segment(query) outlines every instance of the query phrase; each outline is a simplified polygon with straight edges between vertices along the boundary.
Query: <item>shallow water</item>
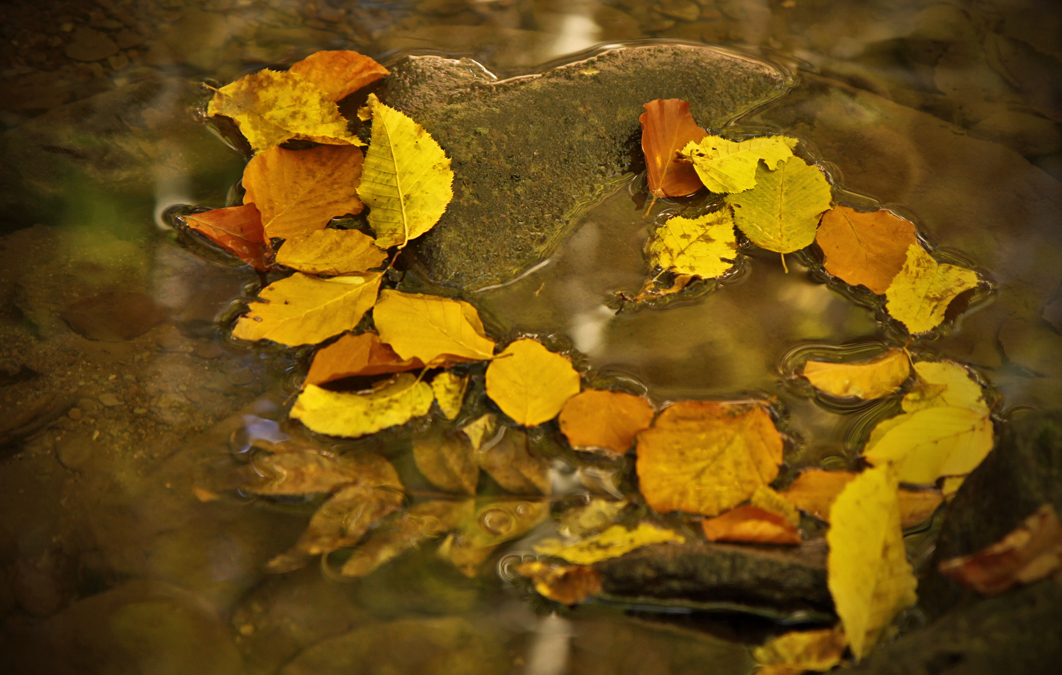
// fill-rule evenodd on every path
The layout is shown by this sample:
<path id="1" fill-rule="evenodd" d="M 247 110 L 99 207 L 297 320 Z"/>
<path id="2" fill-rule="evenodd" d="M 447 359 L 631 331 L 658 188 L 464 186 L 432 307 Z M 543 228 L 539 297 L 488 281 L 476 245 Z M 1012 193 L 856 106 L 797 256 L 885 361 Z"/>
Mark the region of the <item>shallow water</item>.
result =
<path id="1" fill-rule="evenodd" d="M 935 250 L 982 271 L 994 289 L 915 349 L 969 363 L 999 392 L 1001 417 L 1023 406 L 1057 407 L 1062 388 L 1062 117 L 1061 14 L 1052 2 L 665 0 L 344 2 L 252 0 L 66 3 L 45 0 L 2 8 L 2 140 L 0 251 L 0 585 L 1 653 L 16 665 L 5 672 L 298 673 L 357 663 L 360 672 L 665 673 L 750 671 L 747 648 L 773 629 L 769 621 L 736 613 L 683 614 L 664 624 L 657 614 L 594 606 L 555 615 L 528 601 L 497 573 L 504 556 L 530 552 L 526 540 L 499 552 L 470 580 L 425 547 L 361 582 L 338 581 L 327 566 L 270 576 L 263 565 L 299 537 L 314 505 L 248 499 L 224 483 L 252 439 L 276 440 L 299 429 L 282 420 L 305 367 L 305 353 L 239 344 L 221 328 L 259 281 L 253 271 L 189 246 L 167 229 L 161 213 L 173 204 L 223 205 L 245 162 L 192 116 L 199 79 L 226 82 L 262 65 L 290 63 L 318 49 L 353 48 L 388 62 L 413 49 L 471 56 L 500 76 L 528 73 L 603 43 L 651 38 L 720 44 L 788 67 L 801 79 L 795 91 L 738 123 L 797 135 L 857 204 L 881 203 L 910 217 Z M 470 296 L 504 338 L 519 333 L 549 334 L 580 351 L 601 380 L 644 391 L 658 404 L 681 398 L 775 397 L 790 436 L 786 466 L 844 465 L 852 459 L 853 441 L 883 409 L 842 410 L 788 379 L 794 348 L 866 348 L 905 341 L 868 302 L 826 283 L 810 260 L 755 254 L 735 277 L 671 306 L 615 312 L 614 293 L 637 291 L 645 275 L 644 178 L 632 175 L 580 216 L 572 234 L 549 262 L 511 284 Z M 615 491 L 612 470 L 576 471 L 569 454 L 559 453 L 553 478 L 557 495 Z M 389 437 L 337 446 L 385 451 L 408 481 L 416 478 L 402 439 Z M 676 213 L 689 202 L 656 207 Z"/>

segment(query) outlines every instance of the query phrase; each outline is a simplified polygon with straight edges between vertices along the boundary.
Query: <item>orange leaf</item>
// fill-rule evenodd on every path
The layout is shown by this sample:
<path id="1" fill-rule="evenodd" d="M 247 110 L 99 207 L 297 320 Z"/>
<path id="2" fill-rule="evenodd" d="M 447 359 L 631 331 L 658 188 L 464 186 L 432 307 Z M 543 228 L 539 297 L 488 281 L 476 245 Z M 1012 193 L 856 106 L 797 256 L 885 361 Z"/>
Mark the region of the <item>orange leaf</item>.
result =
<path id="1" fill-rule="evenodd" d="M 800 544 L 803 539 L 794 525 L 787 521 L 785 517 L 758 507 L 746 505 L 738 507 L 716 517 L 702 520 L 702 528 L 708 541 L 724 541 L 748 543 L 788 544 Z"/>
<path id="2" fill-rule="evenodd" d="M 257 208 L 253 205 L 248 205 L 217 209 L 197 214 L 183 216 L 189 227 L 203 234 L 213 242 L 235 255 L 259 271 L 270 270 L 272 259 L 272 251 L 265 237 L 260 214 Z"/>
<path id="3" fill-rule="evenodd" d="M 324 93 L 329 100 L 336 102 L 363 87 L 389 74 L 388 70 L 371 58 L 352 51 L 340 50 L 336 51 L 319 51 L 292 65 L 289 71 L 296 74 L 313 84 Z"/>
<path id="4" fill-rule="evenodd" d="M 825 256 L 825 268 L 831 274 L 854 286 L 863 285 L 876 294 L 883 294 L 904 265 L 909 247 L 917 242 L 914 224 L 886 210 L 863 213 L 845 206 L 838 206 L 824 213 L 815 239 Z"/>
<path id="5" fill-rule="evenodd" d="M 781 494 L 802 510 L 819 519 L 828 522 L 830 509 L 834 501 L 847 484 L 857 476 L 857 472 L 843 471 L 829 471 L 818 469 L 811 469 L 802 472 L 786 491 Z M 910 527 L 926 520 L 937 508 L 943 500 L 943 496 L 938 492 L 931 490 L 914 490 L 900 489 L 898 493 L 902 527 Z"/>
<path id="6" fill-rule="evenodd" d="M 607 454 L 623 455 L 629 449 L 638 433 L 650 427 L 654 412 L 650 403 L 642 397 L 620 392 L 589 389 L 578 394 L 566 402 L 559 416 L 560 428 L 574 449 L 600 450 Z"/>
<path id="7" fill-rule="evenodd" d="M 1018 583 L 1027 584 L 1043 578 L 1062 568 L 1062 525 L 1052 504 L 1044 504 L 1018 527 L 998 542 L 974 554 L 951 559 L 940 563 L 939 568 L 940 572 L 979 593 L 987 595 L 997 594 Z"/>
<path id="8" fill-rule="evenodd" d="M 656 197 L 676 197 L 692 194 L 703 186 L 691 162 L 679 162 L 676 154 L 690 142 L 698 142 L 707 135 L 706 131 L 698 126 L 689 112 L 690 103 L 679 99 L 658 99 L 643 105 L 646 110 L 639 118 L 642 129 L 642 148 L 646 158 L 649 190 Z"/>
<path id="9" fill-rule="evenodd" d="M 324 229 L 331 218 L 360 212 L 363 206 L 357 194 L 364 156 L 359 148 L 352 146 L 320 146 L 306 150 L 294 151 L 276 147 L 261 152 L 251 159 L 244 171 L 243 184 L 246 190 L 243 204 L 255 204 L 261 213 L 264 230 L 269 237 L 291 238 Z"/>
<path id="10" fill-rule="evenodd" d="M 422 368 L 424 364 L 418 359 L 403 360 L 387 345 L 382 343 L 376 333 L 367 332 L 356 335 L 347 334 L 332 344 L 316 353 L 303 386 L 310 384 L 319 384 L 355 376 L 366 376 L 407 371 Z"/>
<path id="11" fill-rule="evenodd" d="M 546 562 L 533 561 L 520 564 L 515 571 L 532 581 L 536 590 L 545 597 L 566 605 L 578 604 L 601 591 L 602 587 L 601 575 L 595 568 L 584 565 L 568 565 Z"/>

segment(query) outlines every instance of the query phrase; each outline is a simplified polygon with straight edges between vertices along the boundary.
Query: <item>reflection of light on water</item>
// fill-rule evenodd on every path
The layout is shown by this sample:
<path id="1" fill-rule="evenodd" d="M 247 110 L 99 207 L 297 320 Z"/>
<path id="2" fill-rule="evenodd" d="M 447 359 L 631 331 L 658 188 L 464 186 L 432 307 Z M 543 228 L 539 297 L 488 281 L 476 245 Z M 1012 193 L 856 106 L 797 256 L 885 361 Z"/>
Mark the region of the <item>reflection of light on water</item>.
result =
<path id="1" fill-rule="evenodd" d="M 590 310 L 578 313 L 572 318 L 569 330 L 575 348 L 589 356 L 596 356 L 600 351 L 602 346 L 604 330 L 610 320 L 615 316 L 614 311 L 603 305 L 599 305 Z"/>
<path id="2" fill-rule="evenodd" d="M 529 675 L 559 675 L 566 672 L 570 650 L 570 640 L 572 636 L 571 623 L 555 614 L 551 614 L 540 619 L 535 630 L 536 635 L 530 649 L 528 664 L 525 672 Z"/>

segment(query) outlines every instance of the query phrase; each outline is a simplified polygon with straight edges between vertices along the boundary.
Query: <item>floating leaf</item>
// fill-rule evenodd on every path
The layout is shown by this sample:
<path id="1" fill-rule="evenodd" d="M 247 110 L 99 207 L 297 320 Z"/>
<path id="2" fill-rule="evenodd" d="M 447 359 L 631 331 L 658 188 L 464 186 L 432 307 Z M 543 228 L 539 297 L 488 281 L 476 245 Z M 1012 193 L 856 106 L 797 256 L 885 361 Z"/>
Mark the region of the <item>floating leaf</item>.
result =
<path id="1" fill-rule="evenodd" d="M 988 415 L 990 411 L 985 401 L 982 387 L 970 371 L 960 364 L 950 361 L 942 361 L 936 362 L 922 361 L 914 364 L 916 377 L 915 384 L 902 401 L 903 411 L 910 412 L 930 407 L 945 406 L 953 406 L 964 407 Z"/>
<path id="2" fill-rule="evenodd" d="M 251 159 L 244 170 L 243 183 L 246 190 L 244 204 L 254 204 L 261 213 L 263 226 L 268 237 L 289 238 L 302 236 L 326 228 L 331 218 L 360 213 L 363 207 L 356 190 L 359 182 L 364 156 L 358 147 L 319 146 L 311 149 L 294 151 L 276 147 L 260 152 Z"/>
<path id="3" fill-rule="evenodd" d="M 486 373 L 486 390 L 489 397 L 510 417 L 520 425 L 533 426 L 550 420 L 559 413 L 568 399 L 580 392 L 580 378 L 568 358 L 550 351 L 533 339 L 521 339 L 510 344 L 488 367 Z"/>
<path id="4" fill-rule="evenodd" d="M 336 104 L 314 85 L 293 72 L 278 72 L 266 69 L 242 78 L 217 90 L 208 106 L 208 114 L 225 116 L 234 120 L 254 151 L 259 152 L 281 144 L 290 139 L 307 140 L 336 145 L 363 145 L 359 138 L 349 133 L 346 119 L 342 117 Z"/>
<path id="5" fill-rule="evenodd" d="M 756 245 L 767 250 L 783 253 L 789 253 L 803 248 L 813 243 L 820 214 L 830 208 L 831 196 L 830 186 L 820 170 L 797 157 L 792 157 L 779 163 L 774 171 L 759 165 L 756 172 L 756 186 L 751 190 L 726 196 L 726 201 L 733 208 L 735 225 Z"/>
<path id="6" fill-rule="evenodd" d="M 446 418 L 452 420 L 456 419 L 460 412 L 469 380 L 468 376 L 460 376 L 448 371 L 437 374 L 433 379 L 431 383 L 436 402 Z"/>
<path id="7" fill-rule="evenodd" d="M 950 559 L 939 563 L 939 571 L 950 578 L 983 595 L 994 595 L 1002 592 L 1017 584 L 1028 584 L 1044 578 L 1062 569 L 1062 525 L 1051 503 L 1043 505 L 1020 525 L 998 542 L 970 555 Z"/>
<path id="8" fill-rule="evenodd" d="M 752 650 L 752 659 L 761 666 L 756 675 L 796 675 L 808 670 L 826 672 L 840 663 L 847 644 L 844 634 L 835 628 L 817 630 L 789 632 L 772 639 L 765 644 Z"/>
<path id="9" fill-rule="evenodd" d="M 777 492 L 766 485 L 762 485 L 757 487 L 750 499 L 750 505 L 765 510 L 783 517 L 791 526 L 798 527 L 800 523 L 800 516 L 797 506 L 783 495 Z"/>
<path id="10" fill-rule="evenodd" d="M 549 463 L 544 458 L 534 454 L 530 450 L 526 433 L 513 429 L 505 429 L 504 434 L 489 444 L 481 446 L 476 452 L 476 461 L 498 484 L 508 491 L 519 494 L 550 493 Z"/>
<path id="11" fill-rule="evenodd" d="M 830 395 L 840 397 L 852 397 L 864 400 L 876 399 L 890 394 L 901 386 L 907 379 L 910 373 L 910 362 L 906 353 L 899 349 L 891 349 L 869 361 L 854 363 L 835 363 L 810 360 L 805 363 L 801 375 L 809 380 L 815 388 Z"/>
<path id="12" fill-rule="evenodd" d="M 860 659 L 876 644 L 885 629 L 899 612 L 916 602 L 915 588 L 917 583 L 907 559 L 901 528 L 896 476 L 888 466 L 867 470 L 848 483 L 835 501 L 830 511 L 830 527 L 826 536 L 829 549 L 827 564 L 828 583 L 835 606 L 855 658 Z"/>
<path id="13" fill-rule="evenodd" d="M 599 450 L 606 454 L 623 455 L 631 447 L 637 434 L 650 426 L 654 413 L 653 407 L 645 398 L 621 392 L 588 389 L 572 397 L 564 404 L 559 417 L 560 428 L 574 449 Z"/>
<path id="14" fill-rule="evenodd" d="M 783 516 L 755 506 L 748 505 L 735 508 L 713 518 L 708 518 L 702 521 L 702 528 L 708 541 L 722 541 L 748 543 L 779 544 L 796 545 L 802 543 L 802 537 L 796 527 Z"/>
<path id="15" fill-rule="evenodd" d="M 191 214 L 182 217 L 191 229 L 198 231 L 215 243 L 238 257 L 259 271 L 268 271 L 272 266 L 272 251 L 266 238 L 258 209 L 253 204 L 212 210 L 203 213 Z"/>
<path id="16" fill-rule="evenodd" d="M 592 567 L 581 565 L 572 566 L 546 562 L 532 561 L 523 563 L 516 567 L 515 571 L 533 582 L 536 591 L 546 598 L 568 605 L 579 604 L 602 590 L 602 581 L 600 573 Z"/>
<path id="17" fill-rule="evenodd" d="M 379 273 L 339 277 L 325 280 L 297 273 L 291 277 L 274 282 L 259 293 L 260 300 L 251 304 L 249 313 L 239 319 L 233 330 L 233 337 L 246 340 L 270 340 L 289 346 L 318 343 L 340 333 L 353 329 L 375 302 L 381 278 Z"/>
<path id="18" fill-rule="evenodd" d="M 829 471 L 818 469 L 810 469 L 802 472 L 782 495 L 800 509 L 821 520 L 829 522 L 829 513 L 834 501 L 848 483 L 860 474 L 847 471 Z M 925 521 L 939 506 L 944 499 L 941 493 L 929 490 L 913 490 L 901 489 L 898 495 L 902 528 L 911 527 Z"/>
<path id="19" fill-rule="evenodd" d="M 696 173 L 700 180 L 712 193 L 735 193 L 751 190 L 756 184 L 758 170 L 761 160 L 768 170 L 775 170 L 780 162 L 793 156 L 792 150 L 798 143 L 797 139 L 783 136 L 758 137 L 736 142 L 717 136 L 707 136 L 696 143 L 688 144 L 682 148 L 682 155 L 692 161 Z"/>
<path id="20" fill-rule="evenodd" d="M 903 323 L 911 334 L 920 334 L 933 329 L 943 321 L 948 306 L 958 295 L 977 286 L 979 282 L 977 275 L 974 271 L 953 265 L 939 263 L 917 244 L 912 244 L 907 251 L 905 263 L 886 291 L 886 309 L 891 317 Z"/>
<path id="21" fill-rule="evenodd" d="M 641 491 L 650 507 L 661 513 L 679 510 L 707 515 L 716 515 L 733 507 L 749 498 L 759 486 L 767 484 L 777 476 L 782 459 L 782 438 L 765 407 L 757 403 L 730 403 L 698 401 L 681 401 L 665 409 L 649 429 L 640 433 L 637 440 L 637 471 Z"/>
<path id="22" fill-rule="evenodd" d="M 397 474 L 391 464 L 379 456 L 370 453 L 339 456 L 313 451 L 301 447 L 285 451 L 270 453 L 257 453 L 254 457 L 253 467 L 254 479 L 243 487 L 249 492 L 262 495 L 298 495 L 333 491 L 344 486 L 356 484 L 371 487 L 386 485 L 401 488 Z"/>
<path id="23" fill-rule="evenodd" d="M 374 375 L 401 372 L 423 368 L 423 363 L 417 359 L 403 360 L 387 345 L 383 344 L 376 333 L 368 332 L 356 335 L 348 334 L 341 337 L 334 343 L 320 350 L 315 354 L 304 384 L 321 384 L 349 377 Z"/>
<path id="24" fill-rule="evenodd" d="M 473 512 L 474 500 L 469 499 L 460 501 L 447 501 L 439 500 L 424 502 L 415 505 L 405 512 L 384 523 L 372 532 L 369 537 L 354 550 L 341 569 L 343 576 L 359 577 L 368 575 L 384 564 L 430 539 L 441 535 L 470 519 Z"/>
<path id="25" fill-rule="evenodd" d="M 319 433 L 336 436 L 357 437 L 373 433 L 386 428 L 403 424 L 415 417 L 427 415 L 433 399 L 431 388 L 428 384 L 419 381 L 412 375 L 404 373 L 366 393 L 345 393 L 328 391 L 315 385 L 308 385 L 298 397 L 289 416 L 299 420 L 310 429 Z"/>
<path id="26" fill-rule="evenodd" d="M 494 342 L 485 336 L 483 325 L 475 308 L 467 302 L 430 295 L 402 293 L 398 291 L 384 290 L 372 314 L 381 339 L 388 344 L 404 359 L 417 358 L 429 366 L 440 360 L 483 360 L 493 358 Z"/>
<path id="27" fill-rule="evenodd" d="M 371 58 L 349 50 L 319 51 L 292 65 L 288 71 L 296 74 L 322 91 L 329 100 L 337 102 L 354 92 L 389 74 L 388 70 Z"/>
<path id="28" fill-rule="evenodd" d="M 475 451 L 467 439 L 457 433 L 437 431 L 413 438 L 413 456 L 418 469 L 432 484 L 443 490 L 471 495 L 475 494 L 480 470 L 474 455 Z"/>
<path id="29" fill-rule="evenodd" d="M 814 239 L 825 255 L 824 266 L 829 273 L 853 286 L 862 285 L 877 294 L 883 294 L 905 263 L 909 247 L 918 243 L 914 224 L 884 209 L 871 212 L 860 212 L 846 206 L 838 205 L 824 214 Z"/>
<path id="30" fill-rule="evenodd" d="M 441 217 L 453 196 L 450 161 L 436 141 L 418 124 L 405 115 L 383 104 L 373 94 L 368 97 L 373 119 L 371 144 L 365 160 L 362 180 L 357 192 L 370 208 L 368 220 L 376 235 L 377 243 L 380 247 L 402 246 L 428 231 Z"/>
<path id="31" fill-rule="evenodd" d="M 697 142 L 706 135 L 706 131 L 697 125 L 689 111 L 689 102 L 678 99 L 658 99 L 643 105 L 646 111 L 639 118 L 642 130 L 641 144 L 646 159 L 648 184 L 650 191 L 656 198 L 685 196 L 694 193 L 702 187 L 696 173 L 688 162 L 680 160 L 677 153 L 690 142 Z"/>
<path id="32" fill-rule="evenodd" d="M 721 276 L 731 269 L 737 256 L 737 245 L 731 208 L 725 208 L 693 219 L 678 216 L 670 218 L 664 225 L 656 230 L 648 243 L 646 251 L 651 266 L 658 266 L 667 271 L 685 275 L 694 275 L 705 278 L 713 278 Z"/>
<path id="33" fill-rule="evenodd" d="M 356 230 L 323 229 L 301 236 L 288 239 L 277 252 L 276 263 L 309 274 L 320 274 L 333 276 L 366 271 L 382 264 L 388 255 L 374 245 L 372 238 Z"/>
<path id="34" fill-rule="evenodd" d="M 604 560 L 620 556 L 638 548 L 653 544 L 668 542 L 685 543 L 685 537 L 671 530 L 659 528 L 653 525 L 642 522 L 633 531 L 620 525 L 615 525 L 596 535 L 571 544 L 565 543 L 557 539 L 545 539 L 534 545 L 534 550 L 542 555 L 558 557 L 575 564 L 588 565 Z"/>

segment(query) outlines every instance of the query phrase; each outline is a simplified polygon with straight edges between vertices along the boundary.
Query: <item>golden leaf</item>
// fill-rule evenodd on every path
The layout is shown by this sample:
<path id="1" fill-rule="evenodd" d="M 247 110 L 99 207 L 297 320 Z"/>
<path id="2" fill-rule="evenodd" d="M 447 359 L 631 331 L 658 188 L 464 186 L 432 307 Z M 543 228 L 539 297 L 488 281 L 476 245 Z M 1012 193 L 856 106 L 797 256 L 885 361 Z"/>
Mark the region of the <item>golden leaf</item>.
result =
<path id="1" fill-rule="evenodd" d="M 900 349 L 891 349 L 869 361 L 854 363 L 835 363 L 810 360 L 805 363 L 801 375 L 809 380 L 816 389 L 836 397 L 852 397 L 864 400 L 869 400 L 886 396 L 900 387 L 910 375 L 910 363 L 906 352 Z"/>
<path id="2" fill-rule="evenodd" d="M 558 520 L 558 530 L 564 537 L 583 537 L 600 532 L 612 525 L 631 504 L 630 499 L 598 498 L 591 497 L 584 506 L 578 506 L 567 509 L 562 512 Z"/>
<path id="3" fill-rule="evenodd" d="M 294 151 L 276 147 L 270 148 L 254 156 L 244 169 L 243 184 L 246 190 L 244 204 L 254 204 L 261 213 L 263 226 L 268 237 L 290 238 L 302 236 L 325 228 L 333 217 L 360 213 L 363 207 L 356 190 L 362 170 L 363 158 L 361 150 L 356 147 L 319 146 L 311 149 Z"/>
<path id="4" fill-rule="evenodd" d="M 371 58 L 352 51 L 344 50 L 335 51 L 319 51 L 292 65 L 289 70 L 315 86 L 331 101 L 337 102 L 354 92 L 389 74 L 388 70 Z"/>
<path id="5" fill-rule="evenodd" d="M 340 277 L 326 280 L 297 273 L 290 277 L 274 282 L 260 292 L 260 301 L 251 303 L 249 313 L 239 319 L 233 330 L 233 337 L 246 340 L 270 340 L 289 346 L 318 343 L 340 333 L 353 329 L 375 302 L 382 275 L 378 273 Z"/>
<path id="6" fill-rule="evenodd" d="M 539 554 L 561 558 L 571 563 L 587 565 L 619 556 L 641 547 L 653 544 L 668 542 L 685 543 L 685 537 L 671 530 L 659 528 L 643 521 L 633 531 L 620 525 L 615 525 L 594 536 L 569 544 L 557 539 L 545 539 L 534 545 L 534 550 Z"/>
<path id="7" fill-rule="evenodd" d="M 549 463 L 543 458 L 531 452 L 526 434 L 518 430 L 506 428 L 501 436 L 493 438 L 491 443 L 481 446 L 476 452 L 476 461 L 500 486 L 511 492 L 519 494 L 550 493 Z"/>
<path id="8" fill-rule="evenodd" d="M 290 238 L 283 244 L 277 253 L 276 263 L 309 274 L 320 274 L 332 276 L 363 272 L 380 265 L 387 259 L 387 253 L 374 246 L 372 238 L 356 230 L 323 229 L 301 236 Z"/>
<path id="9" fill-rule="evenodd" d="M 368 575 L 384 564 L 428 540 L 441 535 L 455 528 L 461 523 L 471 518 L 475 500 L 467 499 L 458 501 L 435 500 L 416 504 L 407 511 L 385 522 L 372 532 L 367 539 L 356 548 L 340 570 L 344 576 L 359 577 Z"/>
<path id="10" fill-rule="evenodd" d="M 417 358 L 429 366 L 438 360 L 483 360 L 493 358 L 494 342 L 485 336 L 484 328 L 475 308 L 467 302 L 430 295 L 402 293 L 398 291 L 384 290 L 372 314 L 382 341 L 388 344 L 404 359 Z"/>
<path id="11" fill-rule="evenodd" d="M 386 428 L 403 424 L 413 418 L 425 415 L 429 412 L 433 397 L 430 385 L 417 380 L 413 375 L 403 373 L 366 393 L 347 393 L 333 392 L 309 384 L 298 397 L 289 416 L 300 421 L 308 428 L 319 433 L 336 436 L 357 437 L 373 433 Z"/>
<path id="12" fill-rule="evenodd" d="M 736 142 L 717 136 L 706 136 L 697 143 L 690 142 L 682 150 L 682 155 L 690 159 L 701 181 L 712 193 L 736 193 L 750 190 L 756 185 L 757 171 L 762 161 L 768 170 L 775 170 L 780 162 L 793 156 L 791 151 L 798 143 L 797 139 L 783 136 L 758 137 Z"/>
<path id="13" fill-rule="evenodd" d="M 950 361 L 942 361 L 936 362 L 923 361 L 913 364 L 916 376 L 915 385 L 903 398 L 902 407 L 905 412 L 914 412 L 921 409 L 940 406 L 955 406 L 968 408 L 986 415 L 990 413 L 981 385 L 969 370 L 957 363 Z"/>
<path id="14" fill-rule="evenodd" d="M 418 124 L 405 115 L 383 104 L 371 93 L 369 100 L 373 118 L 371 144 L 365 159 L 362 181 L 357 191 L 361 198 L 370 208 L 368 220 L 376 235 L 377 243 L 380 247 L 402 246 L 428 231 L 441 217 L 453 196 L 450 160 L 435 140 Z"/>
<path id="15" fill-rule="evenodd" d="M 488 413 L 481 416 L 475 420 L 465 425 L 460 429 L 469 439 L 474 449 L 478 451 L 485 443 L 490 441 L 496 436 L 497 430 L 497 420 L 494 414 Z"/>
<path id="16" fill-rule="evenodd" d="M 413 439 L 413 456 L 418 470 L 434 485 L 444 490 L 471 495 L 475 494 L 479 476 L 479 468 L 470 443 L 460 434 L 436 430 Z"/>
<path id="17" fill-rule="evenodd" d="M 652 428 L 640 433 L 637 440 L 637 473 L 642 494 L 653 509 L 662 513 L 678 510 L 715 516 L 750 498 L 758 486 L 769 484 L 777 476 L 782 457 L 783 441 L 766 408 L 760 403 L 732 403 L 697 401 L 682 401 L 667 408 L 659 415 Z"/>
<path id="18" fill-rule="evenodd" d="M 315 355 L 303 385 L 319 384 L 356 376 L 365 376 L 401 372 L 423 368 L 424 364 L 418 359 L 402 360 L 388 345 L 382 344 L 377 333 L 367 332 L 356 335 L 348 334 L 341 337 L 334 343 L 320 350 Z"/>
<path id="19" fill-rule="evenodd" d="M 891 317 L 901 322 L 911 334 L 920 334 L 933 329 L 943 321 L 948 306 L 958 295 L 977 286 L 980 280 L 974 271 L 953 265 L 937 263 L 919 244 L 913 244 L 907 249 L 906 260 L 901 270 L 893 279 L 886 292 L 886 309 Z"/>
<path id="20" fill-rule="evenodd" d="M 797 528 L 800 523 L 800 518 L 798 507 L 785 496 L 777 492 L 766 485 L 761 485 L 756 488 L 750 499 L 750 505 L 765 510 L 783 517 L 790 524 Z"/>
<path id="21" fill-rule="evenodd" d="M 680 275 L 694 275 L 706 278 L 713 278 L 721 276 L 731 269 L 737 256 L 737 246 L 732 213 L 728 207 L 693 219 L 678 216 L 670 218 L 665 224 L 654 232 L 647 245 L 646 251 L 650 264 Z"/>
<path id="22" fill-rule="evenodd" d="M 232 118 L 256 153 L 281 144 L 290 139 L 300 139 L 335 145 L 363 145 L 359 138 L 349 133 L 346 119 L 342 117 L 336 104 L 314 85 L 292 72 L 278 72 L 266 69 L 238 80 L 217 90 L 208 106 L 208 114 Z"/>
<path id="23" fill-rule="evenodd" d="M 796 675 L 807 670 L 828 671 L 840 663 L 847 644 L 844 634 L 835 628 L 817 630 L 789 632 L 772 639 L 765 644 L 752 650 L 753 661 L 766 667 L 761 668 L 756 675 L 768 675 L 776 673 L 792 673 Z"/>
<path id="24" fill-rule="evenodd" d="M 884 209 L 866 213 L 839 205 L 824 214 L 814 239 L 825 255 L 824 266 L 829 273 L 853 286 L 862 285 L 877 294 L 885 293 L 891 282 L 904 265 L 909 247 L 917 243 L 914 224 Z"/>
<path id="25" fill-rule="evenodd" d="M 272 250 L 266 238 L 258 209 L 253 204 L 212 210 L 206 212 L 181 216 L 190 228 L 201 233 L 213 242 L 235 255 L 259 271 L 268 271 L 272 266 Z"/>
<path id="26" fill-rule="evenodd" d="M 799 530 L 783 516 L 755 506 L 747 505 L 735 508 L 713 518 L 707 518 L 702 521 L 703 532 L 709 541 L 722 541 L 748 543 L 777 544 L 798 545 L 803 541 Z"/>
<path id="27" fill-rule="evenodd" d="M 581 565 L 572 566 L 538 561 L 524 562 L 516 567 L 515 571 L 533 582 L 536 591 L 546 598 L 568 605 L 578 604 L 601 591 L 602 582 L 600 573 L 592 567 Z"/>
<path id="28" fill-rule="evenodd" d="M 830 527 L 826 536 L 829 549 L 827 564 L 828 583 L 837 613 L 841 619 L 846 637 L 857 660 L 863 657 L 878 641 L 884 630 L 901 610 L 915 603 L 917 583 L 907 559 L 902 535 L 896 476 L 888 466 L 865 471 L 848 483 L 835 501 L 830 511 Z"/>
<path id="29" fill-rule="evenodd" d="M 848 483 L 859 474 L 847 471 L 829 471 L 818 469 L 810 469 L 802 472 L 782 495 L 800 509 L 821 520 L 828 522 L 830 510 L 836 498 Z M 901 489 L 898 495 L 902 527 L 907 528 L 923 522 L 937 509 L 943 500 L 941 492 L 929 490 L 915 490 Z"/>
<path id="30" fill-rule="evenodd" d="M 510 344 L 488 367 L 486 373 L 486 390 L 489 397 L 510 417 L 520 425 L 533 426 L 550 420 L 559 413 L 568 399 L 580 392 L 580 377 L 568 358 L 550 351 L 533 339 L 521 339 Z"/>
<path id="31" fill-rule="evenodd" d="M 572 397 L 564 404 L 559 417 L 560 429 L 574 449 L 600 451 L 608 455 L 623 455 L 631 447 L 637 434 L 650 426 L 654 413 L 652 405 L 643 397 L 621 392 L 588 389 Z"/>
<path id="32" fill-rule="evenodd" d="M 431 383 L 436 402 L 446 418 L 452 420 L 456 419 L 461 409 L 464 397 L 469 381 L 469 376 L 460 376 L 448 371 L 436 375 Z"/>

